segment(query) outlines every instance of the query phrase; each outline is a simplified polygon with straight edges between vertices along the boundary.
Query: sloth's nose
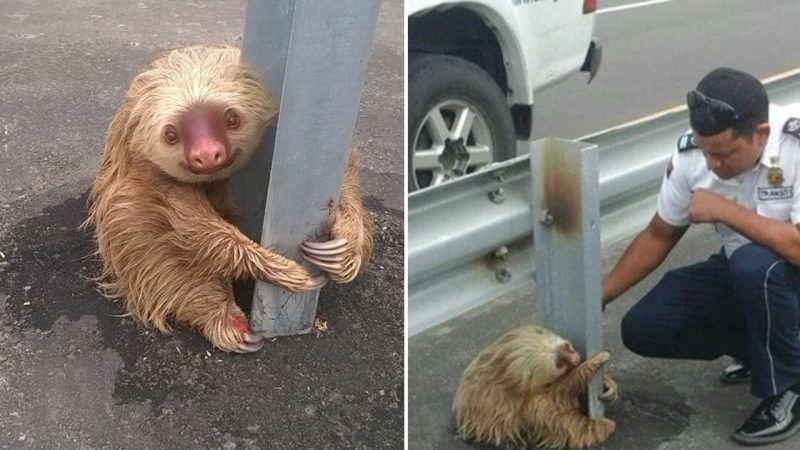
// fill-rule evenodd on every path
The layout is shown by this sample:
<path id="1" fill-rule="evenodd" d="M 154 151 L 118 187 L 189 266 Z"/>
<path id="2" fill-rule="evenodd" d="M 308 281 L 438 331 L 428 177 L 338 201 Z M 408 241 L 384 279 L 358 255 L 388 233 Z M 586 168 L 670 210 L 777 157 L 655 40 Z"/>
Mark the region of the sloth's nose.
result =
<path id="1" fill-rule="evenodd" d="M 203 172 L 212 172 L 224 166 L 226 161 L 225 152 L 225 148 L 223 144 L 215 140 L 209 139 L 195 141 L 189 152 L 188 162 L 192 170 Z"/>

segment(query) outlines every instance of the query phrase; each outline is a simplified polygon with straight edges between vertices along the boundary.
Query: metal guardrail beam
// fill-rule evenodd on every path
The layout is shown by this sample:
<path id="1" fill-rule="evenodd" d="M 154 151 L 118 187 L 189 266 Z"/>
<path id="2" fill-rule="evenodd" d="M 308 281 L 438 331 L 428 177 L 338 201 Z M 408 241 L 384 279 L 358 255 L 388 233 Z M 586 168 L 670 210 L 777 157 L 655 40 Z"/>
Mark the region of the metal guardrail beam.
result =
<path id="1" fill-rule="evenodd" d="M 408 329 L 411 336 L 466 312 L 499 296 L 534 281 L 532 200 L 529 157 L 525 155 L 489 166 L 480 171 L 445 184 L 411 193 L 408 198 Z M 689 128 L 685 107 L 679 107 L 653 117 L 624 125 L 582 138 L 582 142 L 596 144 L 599 149 L 599 193 L 601 224 L 601 245 L 606 246 L 632 235 L 643 227 L 655 211 L 655 196 L 669 158 L 674 150 L 678 137 Z M 800 102 L 800 69 L 780 79 L 764 80 L 771 101 L 780 104 Z"/>

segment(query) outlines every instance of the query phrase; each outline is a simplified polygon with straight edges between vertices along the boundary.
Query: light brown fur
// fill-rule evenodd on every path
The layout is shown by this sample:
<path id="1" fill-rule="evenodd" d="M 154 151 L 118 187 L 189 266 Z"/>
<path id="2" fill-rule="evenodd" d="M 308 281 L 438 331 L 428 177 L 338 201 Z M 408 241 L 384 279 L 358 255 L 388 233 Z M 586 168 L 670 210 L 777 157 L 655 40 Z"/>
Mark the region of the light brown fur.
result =
<path id="1" fill-rule="evenodd" d="M 89 194 L 89 215 L 85 224 L 93 226 L 102 263 L 101 287 L 108 297 L 121 299 L 129 315 L 165 333 L 170 333 L 170 321 L 186 324 L 196 329 L 218 348 L 235 352 L 243 341 L 247 323 L 244 314 L 234 301 L 231 284 L 234 279 L 257 279 L 271 283 L 293 292 L 308 289 L 311 278 L 309 273 L 297 263 L 262 247 L 245 236 L 229 222 L 235 214 L 227 192 L 227 177 L 241 167 L 256 148 L 266 125 L 277 111 L 269 93 L 263 89 L 256 74 L 240 64 L 238 49 L 226 47 L 190 47 L 169 52 L 158 59 L 134 80 L 108 129 L 101 167 Z M 172 123 L 198 104 L 235 109 L 241 117 L 241 127 L 226 132 L 235 163 L 214 173 L 193 173 L 185 166 L 183 153 L 167 146 L 162 138 L 165 124 Z M 356 160 L 353 155 L 345 177 L 332 235 L 349 238 L 354 248 L 345 256 L 354 261 L 336 281 L 350 281 L 369 258 L 371 236 L 359 193 Z"/>
<path id="2" fill-rule="evenodd" d="M 479 353 L 464 372 L 455 396 L 453 407 L 456 414 L 457 432 L 464 439 L 488 443 L 498 446 L 505 443 L 521 446 L 533 443 L 545 448 L 585 448 L 605 441 L 615 431 L 615 423 L 607 418 L 591 419 L 580 411 L 578 395 L 586 391 L 590 379 L 608 360 L 609 354 L 603 351 L 573 369 L 556 367 L 556 348 L 566 341 L 549 331 L 537 326 L 523 326 L 507 333 Z M 604 376 L 605 389 L 613 394 L 610 399 L 616 399 L 616 385 L 610 377 Z"/>
<path id="3" fill-rule="evenodd" d="M 334 238 L 347 238 L 345 257 L 340 271 L 328 272 L 330 279 L 338 283 L 347 283 L 352 281 L 371 257 L 373 247 L 372 224 L 365 211 L 361 199 L 359 180 L 359 154 L 355 151 L 350 151 L 345 174 L 339 196 L 335 219 L 331 232 Z"/>

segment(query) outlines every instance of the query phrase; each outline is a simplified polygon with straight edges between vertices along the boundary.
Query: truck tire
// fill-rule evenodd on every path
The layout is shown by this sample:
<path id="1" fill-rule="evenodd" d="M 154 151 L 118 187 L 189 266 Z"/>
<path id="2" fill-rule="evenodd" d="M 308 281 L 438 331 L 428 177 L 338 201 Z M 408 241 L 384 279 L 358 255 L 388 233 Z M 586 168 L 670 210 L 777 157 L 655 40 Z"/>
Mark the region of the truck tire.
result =
<path id="1" fill-rule="evenodd" d="M 510 111 L 504 94 L 492 77 L 477 65 L 462 58 L 447 55 L 411 53 L 409 57 L 408 80 L 408 190 L 412 191 L 441 183 L 474 171 L 481 166 L 513 157 L 516 153 L 515 131 Z"/>

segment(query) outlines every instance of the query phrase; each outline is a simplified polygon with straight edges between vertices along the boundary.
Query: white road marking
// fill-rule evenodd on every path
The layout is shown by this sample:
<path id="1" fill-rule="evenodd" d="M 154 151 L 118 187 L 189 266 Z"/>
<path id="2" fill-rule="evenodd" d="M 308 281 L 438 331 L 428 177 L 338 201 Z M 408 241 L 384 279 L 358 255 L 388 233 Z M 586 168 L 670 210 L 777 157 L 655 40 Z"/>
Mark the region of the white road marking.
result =
<path id="1" fill-rule="evenodd" d="M 687 109 L 686 104 L 682 103 L 674 107 L 670 108 L 627 122 L 585 135 L 576 139 L 578 141 L 582 141 L 589 140 L 598 135 L 604 134 L 609 132 L 633 126 L 652 119 Z M 800 67 L 799 67 L 761 79 L 762 84 L 767 85 L 773 82 L 777 81 L 796 75 L 800 74 Z"/>
<path id="2" fill-rule="evenodd" d="M 623 5 L 612 7 L 600 9 L 596 11 L 596 14 L 601 14 L 614 12 L 641 7 L 670 2 L 674 0 L 651 0 L 638 3 Z"/>
<path id="3" fill-rule="evenodd" d="M 775 81 L 795 75 L 800 73 L 800 67 L 796 67 L 798 68 L 791 69 L 784 72 L 773 75 L 762 79 L 762 84 L 768 84 Z"/>

